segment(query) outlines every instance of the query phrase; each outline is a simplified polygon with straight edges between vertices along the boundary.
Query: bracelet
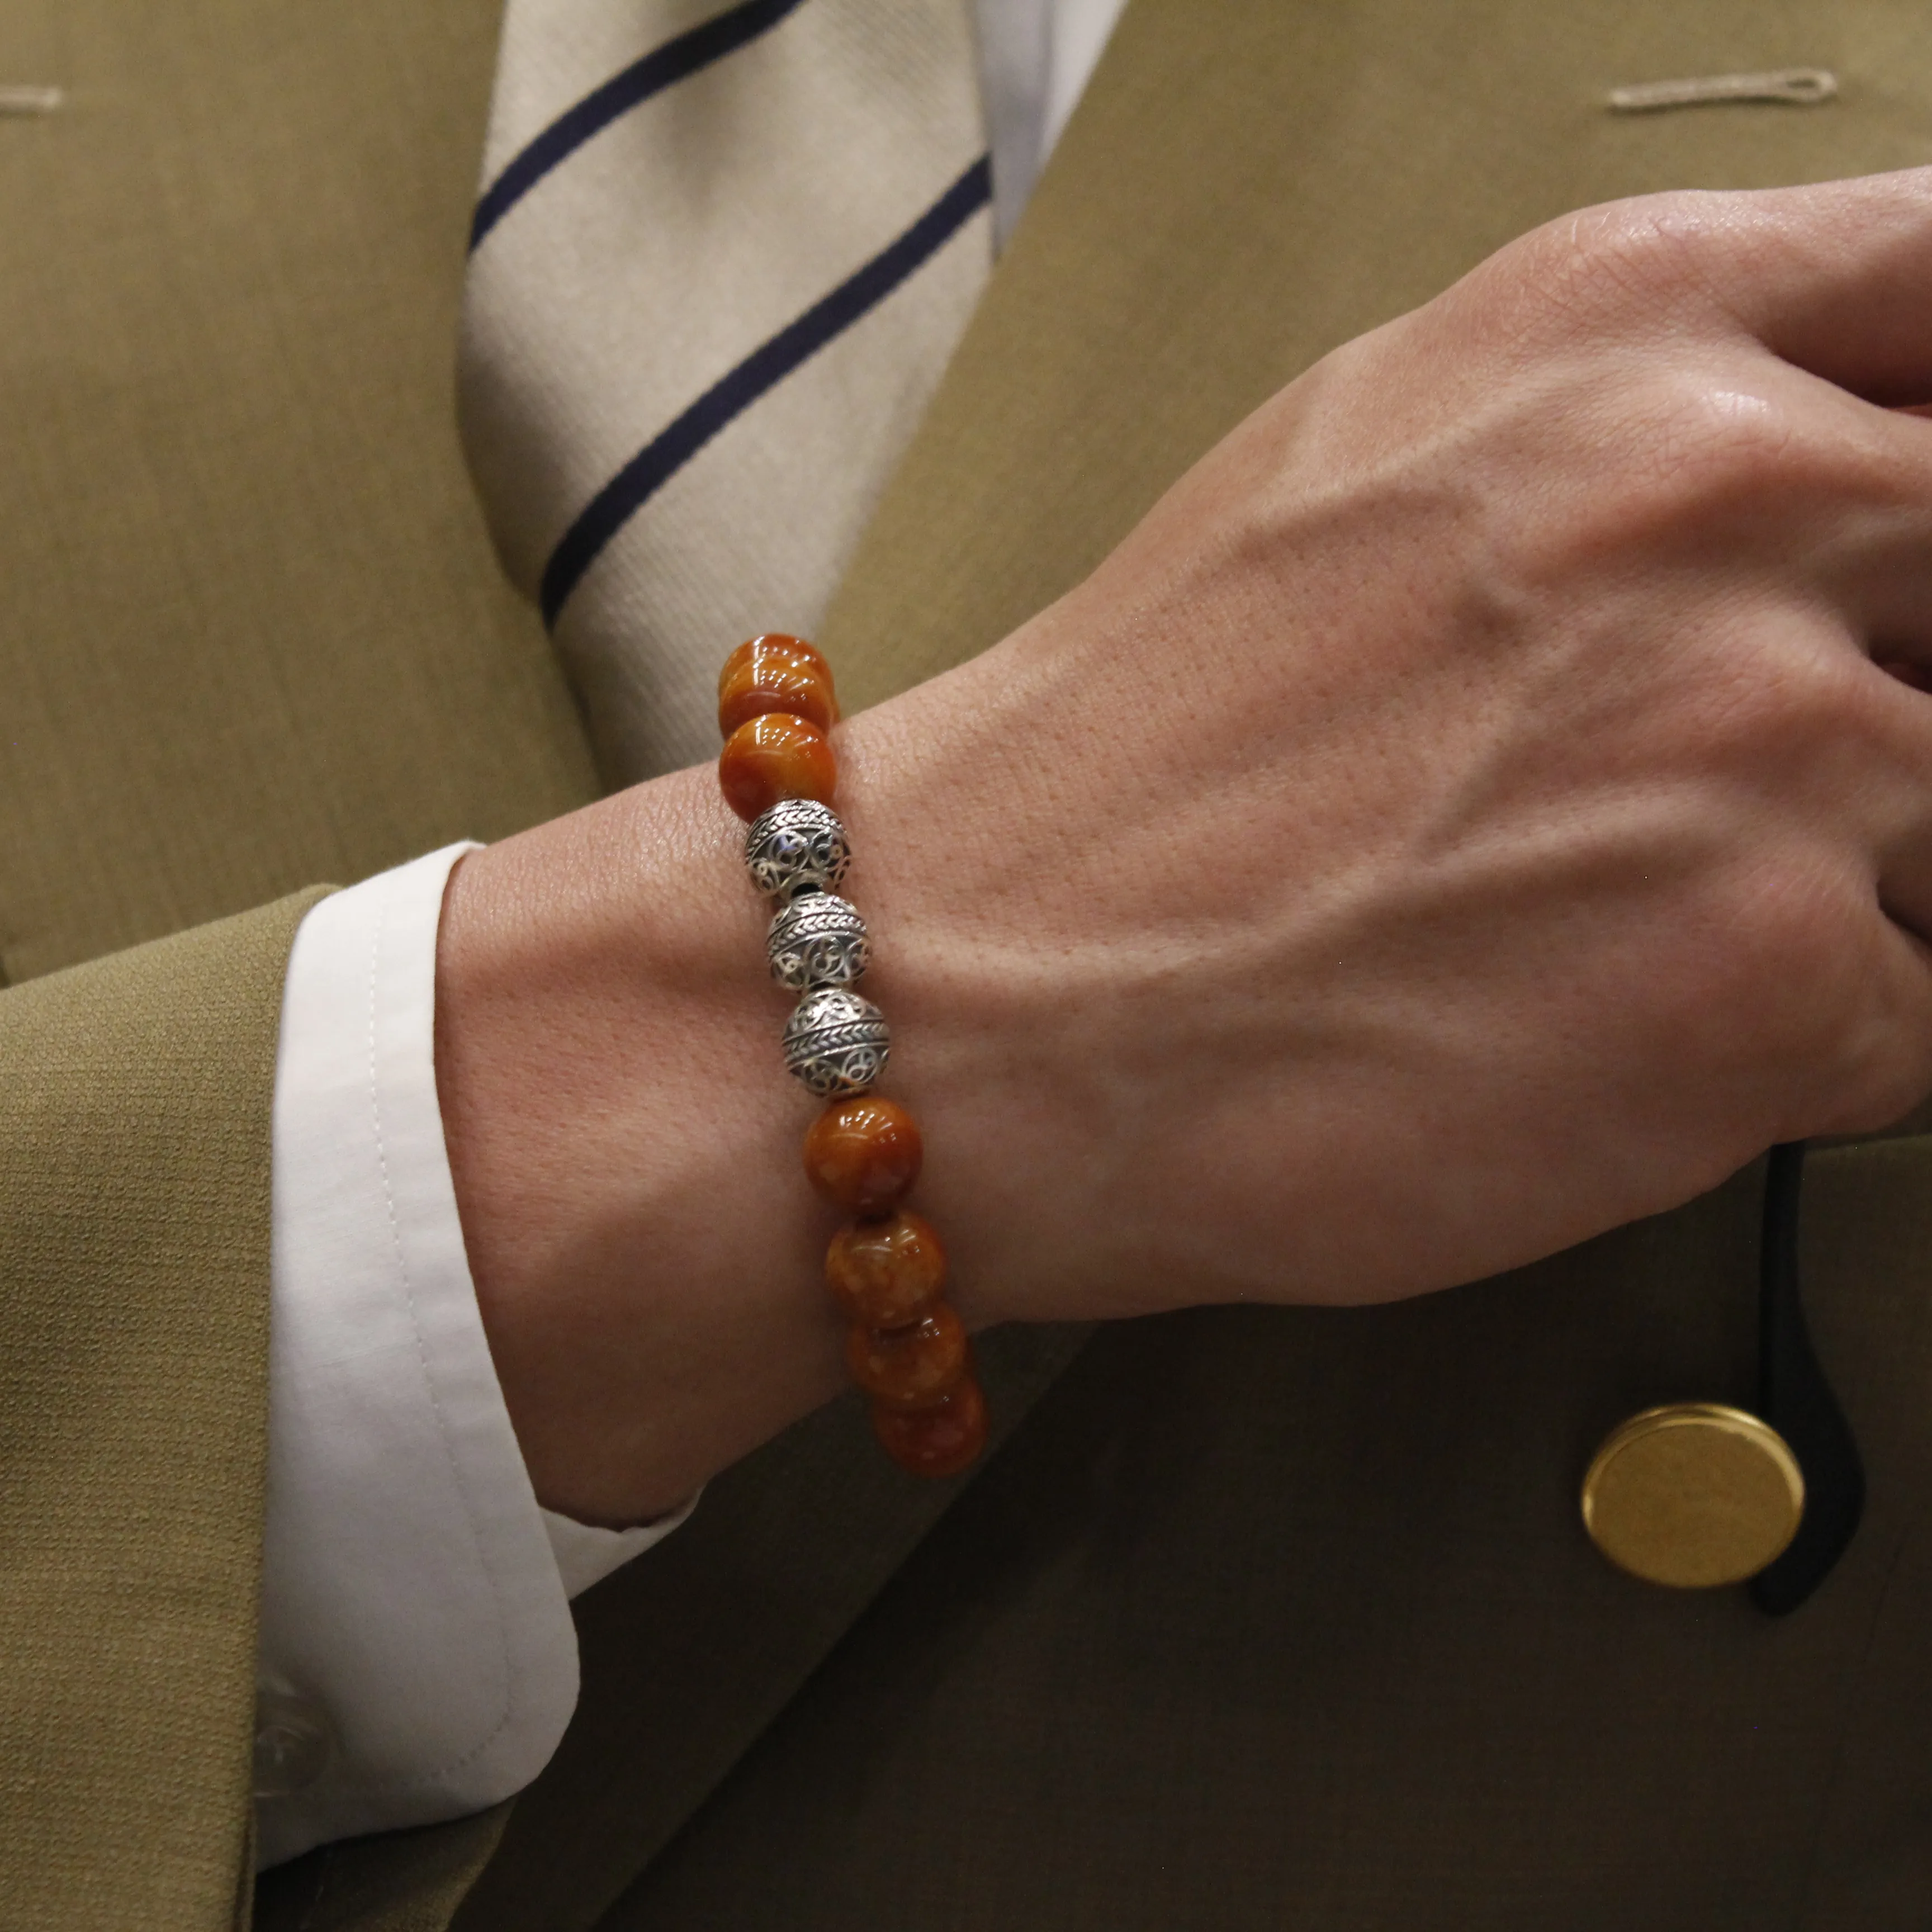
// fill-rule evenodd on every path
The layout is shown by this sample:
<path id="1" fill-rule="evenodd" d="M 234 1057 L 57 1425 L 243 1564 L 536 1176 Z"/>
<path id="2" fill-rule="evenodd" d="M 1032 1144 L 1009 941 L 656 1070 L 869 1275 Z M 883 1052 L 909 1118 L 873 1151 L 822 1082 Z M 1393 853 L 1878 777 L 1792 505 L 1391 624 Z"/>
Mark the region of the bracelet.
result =
<path id="1" fill-rule="evenodd" d="M 963 1323 L 945 1300 L 945 1250 L 931 1225 L 900 1204 L 921 1171 L 923 1147 L 917 1126 L 902 1107 L 870 1091 L 888 1061 L 890 1034 L 882 1012 L 852 988 L 869 964 L 869 937 L 856 908 L 836 892 L 850 863 L 847 832 L 832 808 L 837 764 L 828 735 L 839 716 L 830 665 L 813 646 L 795 637 L 767 634 L 746 641 L 727 658 L 719 680 L 720 784 L 728 804 L 750 824 L 743 852 L 754 884 L 777 903 L 766 940 L 772 976 L 800 996 L 782 1035 L 785 1067 L 827 1106 L 805 1136 L 805 1168 L 815 1190 L 854 1218 L 831 1239 L 824 1276 L 832 1298 L 850 1320 L 844 1355 L 854 1380 L 870 1399 L 872 1426 L 885 1450 L 906 1470 L 931 1478 L 956 1474 L 976 1459 L 987 1437 L 987 1414 Z"/>

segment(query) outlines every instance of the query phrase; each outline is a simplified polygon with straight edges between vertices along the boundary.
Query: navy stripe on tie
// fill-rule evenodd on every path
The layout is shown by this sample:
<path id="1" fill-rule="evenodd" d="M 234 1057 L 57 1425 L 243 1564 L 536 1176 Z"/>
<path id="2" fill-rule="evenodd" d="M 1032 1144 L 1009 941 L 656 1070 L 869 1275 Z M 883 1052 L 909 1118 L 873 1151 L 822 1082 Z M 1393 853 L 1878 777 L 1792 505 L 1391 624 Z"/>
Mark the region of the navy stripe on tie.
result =
<path id="1" fill-rule="evenodd" d="M 630 64 L 569 109 L 529 142 L 508 164 L 482 196 L 473 215 L 470 244 L 472 252 L 499 221 L 550 171 L 614 121 L 648 98 L 748 43 L 784 20 L 802 0 L 745 0 L 740 4 L 676 38 Z"/>
<path id="2" fill-rule="evenodd" d="M 728 372 L 628 460 L 581 512 L 558 544 L 542 574 L 539 599 L 544 622 L 554 626 L 560 611 L 586 571 L 628 518 L 693 455 L 742 412 L 905 281 L 991 198 L 989 159 L 982 155 L 903 235 Z"/>

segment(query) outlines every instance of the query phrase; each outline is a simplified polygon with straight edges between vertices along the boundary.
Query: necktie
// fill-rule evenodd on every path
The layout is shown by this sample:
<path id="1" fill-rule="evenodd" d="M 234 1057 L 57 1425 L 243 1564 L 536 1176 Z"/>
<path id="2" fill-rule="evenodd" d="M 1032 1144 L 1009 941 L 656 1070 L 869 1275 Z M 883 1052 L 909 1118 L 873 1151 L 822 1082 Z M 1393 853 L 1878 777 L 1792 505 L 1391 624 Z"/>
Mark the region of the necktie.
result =
<path id="1" fill-rule="evenodd" d="M 606 778 L 625 783 L 709 756 L 715 740 L 715 663 L 741 637 L 767 630 L 811 633 L 976 302 L 991 264 L 989 187 L 967 0 L 757 0 L 724 8 L 678 0 L 508 0 L 466 289 L 458 392 L 465 446 L 506 568 L 540 607 L 582 702 Z"/>

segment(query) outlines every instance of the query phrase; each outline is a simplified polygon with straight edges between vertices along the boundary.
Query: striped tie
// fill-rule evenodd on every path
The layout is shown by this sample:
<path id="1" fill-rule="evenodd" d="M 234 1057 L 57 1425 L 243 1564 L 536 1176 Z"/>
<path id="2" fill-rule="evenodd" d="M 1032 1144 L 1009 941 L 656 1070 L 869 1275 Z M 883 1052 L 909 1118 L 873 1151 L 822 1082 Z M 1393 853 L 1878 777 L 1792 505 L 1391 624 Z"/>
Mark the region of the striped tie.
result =
<path id="1" fill-rule="evenodd" d="M 966 0 L 752 0 L 722 9 L 686 0 L 508 0 L 466 291 L 459 396 L 466 447 L 506 568 L 540 607 L 584 704 L 606 779 L 623 784 L 704 758 L 715 749 L 715 665 L 740 637 L 767 629 L 811 633 L 978 297 L 991 264 L 989 184 Z"/>

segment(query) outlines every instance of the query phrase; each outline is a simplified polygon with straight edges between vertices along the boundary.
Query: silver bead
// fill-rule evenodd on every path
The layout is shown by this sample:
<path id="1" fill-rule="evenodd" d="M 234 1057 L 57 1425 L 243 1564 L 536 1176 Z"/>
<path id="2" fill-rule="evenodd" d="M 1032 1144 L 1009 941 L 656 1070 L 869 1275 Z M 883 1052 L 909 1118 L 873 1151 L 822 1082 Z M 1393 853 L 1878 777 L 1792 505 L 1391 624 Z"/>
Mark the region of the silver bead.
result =
<path id="1" fill-rule="evenodd" d="M 865 922 L 855 907 L 843 898 L 824 892 L 812 892 L 793 899 L 775 915 L 768 932 L 767 950 L 772 976 L 784 986 L 801 991 L 817 986 L 848 986 L 860 978 L 869 962 L 869 944 Z"/>
<path id="2" fill-rule="evenodd" d="M 830 808 L 813 800 L 783 800 L 771 806 L 753 823 L 746 836 L 744 857 L 754 880 L 761 891 L 787 898 L 814 886 L 829 892 L 843 880 L 850 862 L 850 848 L 843 824 Z"/>
<path id="3" fill-rule="evenodd" d="M 782 1042 L 786 1069 L 820 1098 L 862 1094 L 873 1084 L 884 1070 L 890 1050 L 890 1031 L 881 1010 L 864 998 L 842 988 L 819 988 L 805 993 L 785 1026 Z"/>

